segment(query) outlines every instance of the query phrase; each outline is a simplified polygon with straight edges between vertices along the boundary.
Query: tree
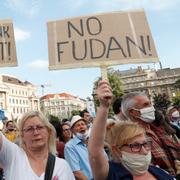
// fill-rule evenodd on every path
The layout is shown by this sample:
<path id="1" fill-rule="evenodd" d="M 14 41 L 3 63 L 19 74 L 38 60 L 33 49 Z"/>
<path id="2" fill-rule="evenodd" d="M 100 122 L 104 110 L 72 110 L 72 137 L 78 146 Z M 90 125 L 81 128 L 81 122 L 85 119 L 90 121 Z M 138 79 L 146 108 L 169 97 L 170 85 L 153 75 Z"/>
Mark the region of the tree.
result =
<path id="1" fill-rule="evenodd" d="M 175 82 L 174 86 L 175 90 L 176 93 L 174 94 L 176 95 L 175 100 L 175 102 L 177 98 L 177 100 L 180 99 L 180 79 L 179 79 Z"/>
<path id="2" fill-rule="evenodd" d="M 174 86 L 175 88 L 180 89 L 180 79 L 179 79 L 175 82 Z"/>
<path id="3" fill-rule="evenodd" d="M 155 92 L 153 97 L 154 103 L 154 107 L 157 109 L 159 109 L 164 110 L 168 108 L 168 107 L 171 103 L 171 102 L 168 97 L 165 93 L 161 94 L 155 94 Z"/>
<path id="4" fill-rule="evenodd" d="M 49 118 L 47 119 L 54 121 L 59 121 L 59 118 L 58 117 L 53 115 L 49 115 Z"/>
<path id="5" fill-rule="evenodd" d="M 115 99 L 122 96 L 123 94 L 123 90 L 121 81 L 119 76 L 114 70 L 110 69 L 107 74 L 108 78 L 109 81 L 113 92 L 114 98 Z M 96 97 L 95 90 L 96 88 L 97 90 L 97 87 L 98 83 L 101 78 L 100 76 L 94 83 L 93 92 L 92 94 L 94 99 L 95 108 L 97 108 L 99 105 L 99 103 Z M 112 108 L 110 108 L 109 115 L 110 118 L 113 114 Z"/>
<path id="6" fill-rule="evenodd" d="M 78 110 L 72 110 L 71 113 L 72 116 L 77 115 L 81 114 L 80 113 L 80 111 Z"/>
<path id="7" fill-rule="evenodd" d="M 173 106 L 180 106 L 180 96 L 177 96 L 172 99 Z"/>

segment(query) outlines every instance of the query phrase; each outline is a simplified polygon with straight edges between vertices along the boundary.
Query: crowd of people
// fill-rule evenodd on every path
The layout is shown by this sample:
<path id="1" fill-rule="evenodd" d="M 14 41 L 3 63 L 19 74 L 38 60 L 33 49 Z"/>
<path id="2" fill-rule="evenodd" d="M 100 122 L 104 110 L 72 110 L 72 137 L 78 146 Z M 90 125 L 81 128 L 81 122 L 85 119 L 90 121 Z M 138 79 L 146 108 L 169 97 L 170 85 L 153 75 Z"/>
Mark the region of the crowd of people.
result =
<path id="1" fill-rule="evenodd" d="M 45 117 L 41 111 L 31 111 L 24 114 L 17 124 L 12 120 L 6 120 L 3 128 L 0 133 L 0 162 L 1 172 L 6 180 L 48 180 L 48 178 L 54 180 L 110 180 L 117 180 L 121 179 L 132 180 L 151 180 L 155 179 L 162 180 L 180 179 L 180 107 L 170 106 L 166 111 L 154 108 L 147 94 L 140 92 L 136 92 L 128 93 L 114 100 L 111 88 L 107 80 L 100 80 L 96 90 L 96 95 L 99 102 L 99 107 L 97 108 L 96 117 L 93 119 L 87 110 L 80 111 L 79 115 L 74 115 L 70 120 L 64 119 L 61 121 Z M 115 115 L 109 118 L 108 116 L 111 105 Z"/>

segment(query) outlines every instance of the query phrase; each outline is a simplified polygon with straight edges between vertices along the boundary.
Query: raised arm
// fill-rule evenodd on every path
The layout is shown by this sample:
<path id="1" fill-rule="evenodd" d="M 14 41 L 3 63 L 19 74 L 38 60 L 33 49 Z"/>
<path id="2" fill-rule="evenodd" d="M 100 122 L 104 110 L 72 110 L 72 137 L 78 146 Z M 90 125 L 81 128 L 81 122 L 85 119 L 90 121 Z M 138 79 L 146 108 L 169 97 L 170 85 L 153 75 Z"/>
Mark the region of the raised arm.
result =
<path id="1" fill-rule="evenodd" d="M 100 105 L 97 111 L 96 117 L 93 123 L 93 124 L 90 137 L 88 144 L 89 154 L 89 158 L 93 174 L 95 180 L 103 180 L 107 179 L 109 168 L 108 160 L 104 153 L 104 142 L 106 130 L 106 121 L 108 117 L 109 108 L 111 104 L 112 98 L 112 92 L 111 88 L 109 84 L 106 80 L 103 80 L 99 82 L 96 92 Z"/>

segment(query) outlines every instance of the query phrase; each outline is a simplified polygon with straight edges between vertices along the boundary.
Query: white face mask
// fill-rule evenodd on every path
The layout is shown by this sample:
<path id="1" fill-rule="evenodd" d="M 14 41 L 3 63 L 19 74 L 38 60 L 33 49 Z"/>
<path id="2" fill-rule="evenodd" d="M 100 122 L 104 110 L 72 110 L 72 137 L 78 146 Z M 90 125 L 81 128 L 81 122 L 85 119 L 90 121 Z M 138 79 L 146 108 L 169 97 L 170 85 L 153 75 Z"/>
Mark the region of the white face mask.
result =
<path id="1" fill-rule="evenodd" d="M 81 140 L 87 140 L 89 137 L 89 131 L 87 129 L 86 132 L 84 134 L 80 133 L 76 133 L 76 136 Z"/>
<path id="2" fill-rule="evenodd" d="M 173 118 L 177 118 L 180 117 L 180 114 L 177 110 L 173 112 L 172 115 Z"/>
<path id="3" fill-rule="evenodd" d="M 147 155 L 139 154 L 130 153 L 123 151 L 122 150 L 122 154 L 121 161 L 122 165 L 130 172 L 134 175 L 141 175 L 145 173 L 147 171 L 151 161 L 151 152 L 149 151 Z"/>
<path id="4" fill-rule="evenodd" d="M 149 106 L 151 107 L 145 107 L 147 108 L 140 109 L 140 113 L 141 113 L 140 119 L 148 123 L 150 123 L 154 121 L 155 119 L 155 110 L 153 106 Z"/>

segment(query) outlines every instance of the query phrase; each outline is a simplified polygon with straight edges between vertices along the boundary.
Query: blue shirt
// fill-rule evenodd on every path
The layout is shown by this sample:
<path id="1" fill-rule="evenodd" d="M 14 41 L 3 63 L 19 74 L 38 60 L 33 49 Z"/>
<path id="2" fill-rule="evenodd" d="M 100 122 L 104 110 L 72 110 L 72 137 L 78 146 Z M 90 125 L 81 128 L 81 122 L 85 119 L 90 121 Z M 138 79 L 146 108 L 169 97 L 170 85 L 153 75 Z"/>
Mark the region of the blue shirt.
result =
<path id="1" fill-rule="evenodd" d="M 89 161 L 89 157 L 88 152 L 87 145 L 82 142 L 79 138 L 75 137 L 74 138 L 67 142 L 65 146 L 64 152 L 65 158 L 69 164 L 73 172 L 76 171 L 82 171 L 84 174 L 88 179 L 89 180 L 93 179 L 92 173 Z"/>

